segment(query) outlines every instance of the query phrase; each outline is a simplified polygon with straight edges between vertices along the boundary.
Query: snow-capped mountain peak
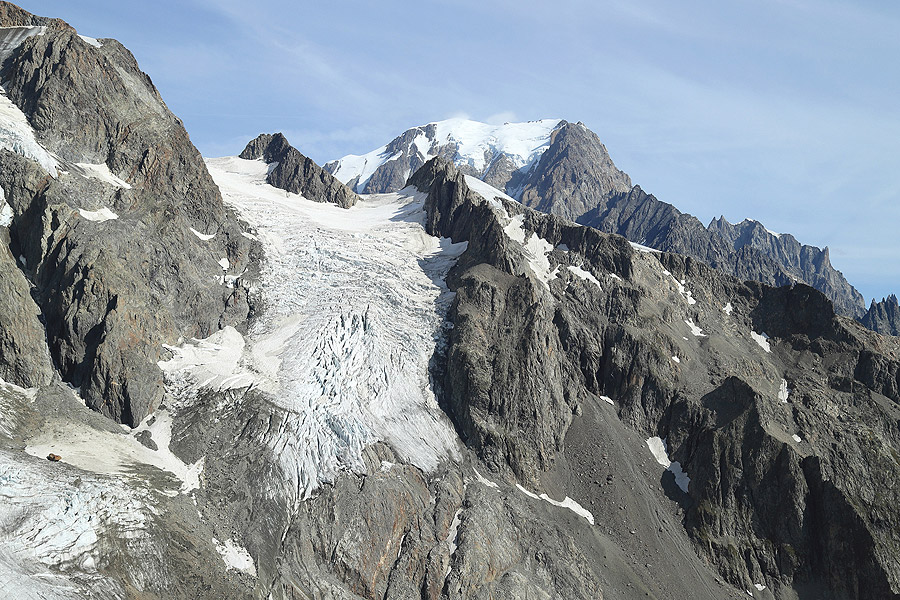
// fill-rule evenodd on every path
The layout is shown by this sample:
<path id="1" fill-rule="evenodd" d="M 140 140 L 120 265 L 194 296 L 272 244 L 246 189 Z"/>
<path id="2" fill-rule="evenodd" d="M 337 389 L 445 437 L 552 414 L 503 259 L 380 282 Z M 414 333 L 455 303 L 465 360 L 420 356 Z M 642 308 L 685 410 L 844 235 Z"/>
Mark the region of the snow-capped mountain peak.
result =
<path id="1" fill-rule="evenodd" d="M 452 118 L 411 128 L 384 146 L 362 155 L 349 155 L 327 164 L 325 168 L 341 181 L 359 193 L 384 193 L 402 188 L 408 176 L 435 156 L 442 156 L 469 174 L 489 182 L 500 188 L 517 172 L 527 170 L 550 145 L 552 133 L 566 122 L 559 119 L 551 119 L 494 125 L 462 118 Z"/>

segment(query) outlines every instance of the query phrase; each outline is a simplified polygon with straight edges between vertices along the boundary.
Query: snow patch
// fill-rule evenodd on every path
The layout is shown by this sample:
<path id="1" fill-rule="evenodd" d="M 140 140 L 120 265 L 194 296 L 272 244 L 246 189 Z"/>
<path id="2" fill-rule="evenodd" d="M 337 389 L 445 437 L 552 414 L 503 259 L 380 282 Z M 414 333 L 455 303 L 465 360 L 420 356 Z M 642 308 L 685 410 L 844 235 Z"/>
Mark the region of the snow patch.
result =
<path id="1" fill-rule="evenodd" d="M 802 438 L 798 435 L 793 433 L 792 438 L 795 442 L 800 443 L 802 442 Z"/>
<path id="2" fill-rule="evenodd" d="M 590 281 L 596 285 L 598 289 L 602 290 L 600 282 L 589 272 L 579 267 L 575 266 L 568 266 L 568 270 L 572 272 L 575 275 L 583 280 Z"/>
<path id="3" fill-rule="evenodd" d="M 610 397 L 606 396 L 600 396 L 600 399 L 608 403 L 609 404 L 614 406 L 614 402 Z"/>
<path id="4" fill-rule="evenodd" d="M 733 307 L 731 303 L 729 301 L 722 309 L 726 314 L 730 316 L 731 315 L 733 311 Z"/>
<path id="5" fill-rule="evenodd" d="M 216 234 L 204 234 L 195 229 L 191 227 L 190 230 L 196 237 L 203 241 L 208 241 L 214 238 Z"/>
<path id="6" fill-rule="evenodd" d="M 676 286 L 678 290 L 679 294 L 681 294 L 689 305 L 693 305 L 696 304 L 696 300 L 692 297 L 692 292 L 685 287 L 686 281 L 683 279 L 679 281 L 673 277 L 673 281 L 675 281 Z"/>
<path id="7" fill-rule="evenodd" d="M 14 213 L 11 206 L 6 203 L 5 190 L 0 186 L 0 226 L 4 227 L 8 227 L 11 225 L 14 218 Z"/>
<path id="8" fill-rule="evenodd" d="M 788 386 L 788 382 L 782 378 L 778 394 L 778 399 L 783 403 L 787 403 L 789 398 L 790 392 Z"/>
<path id="9" fill-rule="evenodd" d="M 769 353 L 771 352 L 771 348 L 768 335 L 765 333 L 758 333 L 754 331 L 750 332 L 751 337 L 765 352 Z"/>
<path id="10" fill-rule="evenodd" d="M 257 574 L 254 561 L 247 550 L 243 547 L 237 544 L 231 539 L 226 540 L 224 543 L 220 543 L 216 538 L 212 538 L 212 542 L 228 569 L 234 569 L 247 574 L 255 578 Z"/>
<path id="11" fill-rule="evenodd" d="M 76 166 L 81 168 L 84 172 L 84 176 L 102 181 L 118 188 L 129 189 L 133 187 L 125 181 L 113 174 L 105 163 L 94 164 L 92 163 L 76 163 Z"/>
<path id="12" fill-rule="evenodd" d="M 702 333 L 702 329 L 699 326 L 695 325 L 692 319 L 684 321 L 689 327 L 693 336 L 698 337 L 708 337 Z"/>
<path id="13" fill-rule="evenodd" d="M 80 215 L 86 220 L 94 222 L 105 222 L 111 220 L 115 220 L 120 217 L 106 206 L 98 210 L 94 211 L 79 209 Z"/>
<path id="14" fill-rule="evenodd" d="M 670 461 L 665 440 L 657 436 L 646 439 L 646 443 L 651 452 L 658 463 L 669 471 L 675 476 L 676 484 L 687 494 L 690 480 L 690 477 L 683 470 L 679 461 Z"/>
<path id="15" fill-rule="evenodd" d="M 563 501 L 557 501 L 548 496 L 547 494 L 543 493 L 538 496 L 517 483 L 516 486 L 522 493 L 532 498 L 542 500 L 558 507 L 565 508 L 586 519 L 593 526 L 595 522 L 592 513 L 583 507 L 577 502 L 567 496 Z"/>
<path id="16" fill-rule="evenodd" d="M 681 362 L 680 358 L 677 356 L 673 356 L 671 357 L 674 362 L 679 363 Z"/>
<path id="17" fill-rule="evenodd" d="M 766 589 L 766 586 L 761 584 L 754 584 L 754 586 L 758 591 L 762 591 Z"/>
<path id="18" fill-rule="evenodd" d="M 538 280 L 544 284 L 545 288 L 549 290 L 549 282 L 557 276 L 558 268 L 551 271 L 549 259 L 547 255 L 553 251 L 553 246 L 534 232 L 530 232 L 524 228 L 524 215 L 516 215 L 510 219 L 504 228 L 504 232 L 512 240 L 517 242 L 522 246 L 524 254 L 532 271 Z"/>

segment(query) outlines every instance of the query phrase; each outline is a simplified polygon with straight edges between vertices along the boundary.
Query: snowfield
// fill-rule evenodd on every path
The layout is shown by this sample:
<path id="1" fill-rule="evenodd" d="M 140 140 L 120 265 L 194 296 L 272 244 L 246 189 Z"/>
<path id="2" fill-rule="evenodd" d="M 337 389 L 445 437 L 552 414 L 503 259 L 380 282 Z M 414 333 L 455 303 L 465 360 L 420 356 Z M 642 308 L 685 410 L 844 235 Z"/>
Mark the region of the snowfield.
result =
<path id="1" fill-rule="evenodd" d="M 444 460 L 459 458 L 458 437 L 438 405 L 429 384 L 428 364 L 441 338 L 445 315 L 452 298 L 442 279 L 466 246 L 427 235 L 422 224 L 424 195 L 408 192 L 367 197 L 351 209 L 313 202 L 265 184 L 266 163 L 225 157 L 206 161 L 226 201 L 248 222 L 263 245 L 267 256 L 256 291 L 264 306 L 263 316 L 254 323 L 246 339 L 233 329 L 223 330 L 206 341 L 188 341 L 175 349 L 173 358 L 162 363 L 171 393 L 187 397 L 201 388 L 253 387 L 264 392 L 285 420 L 269 442 L 298 501 L 310 497 L 323 483 L 332 481 L 341 470 L 363 470 L 362 449 L 379 439 L 390 444 L 405 461 L 431 472 Z"/>
<path id="2" fill-rule="evenodd" d="M 436 156 L 448 146 L 456 148 L 451 160 L 457 165 L 466 165 L 480 171 L 486 167 L 486 156 L 506 156 L 518 170 L 533 164 L 550 145 L 551 134 L 560 124 L 560 119 L 548 119 L 518 123 L 505 123 L 501 125 L 492 125 L 463 118 L 454 118 L 436 122 L 412 129 L 419 131 L 408 150 L 411 155 L 419 155 L 424 163 Z M 378 168 L 386 163 L 401 158 L 402 153 L 391 153 L 385 145 L 366 154 L 360 155 L 349 155 L 337 160 L 332 175 L 345 184 L 358 177 L 357 190 L 362 190 Z"/>

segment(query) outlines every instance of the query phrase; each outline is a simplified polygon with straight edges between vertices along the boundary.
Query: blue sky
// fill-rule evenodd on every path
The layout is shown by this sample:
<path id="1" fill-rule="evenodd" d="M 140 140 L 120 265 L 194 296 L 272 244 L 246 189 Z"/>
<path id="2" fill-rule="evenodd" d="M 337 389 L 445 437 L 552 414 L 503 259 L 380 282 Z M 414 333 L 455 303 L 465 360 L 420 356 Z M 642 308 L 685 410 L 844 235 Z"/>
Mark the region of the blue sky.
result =
<path id="1" fill-rule="evenodd" d="M 721 214 L 734 223 L 751 216 L 775 231 L 790 231 L 803 243 L 830 247 L 832 263 L 869 299 L 900 291 L 900 22 L 900 2 L 815 0 L 647 1 L 617 0 L 367 2 L 349 0 L 327 3 L 272 1 L 191 0 L 130 3 L 95 0 L 40 0 L 20 3 L 34 13 L 63 18 L 85 35 L 117 38 L 130 48 L 205 156 L 237 154 L 249 139 L 264 131 L 283 131 L 294 145 L 318 162 L 374 149 L 411 126 L 459 115 L 487 121 L 557 118 L 583 122 L 601 136 L 617 165 L 647 191 L 706 222 Z"/>

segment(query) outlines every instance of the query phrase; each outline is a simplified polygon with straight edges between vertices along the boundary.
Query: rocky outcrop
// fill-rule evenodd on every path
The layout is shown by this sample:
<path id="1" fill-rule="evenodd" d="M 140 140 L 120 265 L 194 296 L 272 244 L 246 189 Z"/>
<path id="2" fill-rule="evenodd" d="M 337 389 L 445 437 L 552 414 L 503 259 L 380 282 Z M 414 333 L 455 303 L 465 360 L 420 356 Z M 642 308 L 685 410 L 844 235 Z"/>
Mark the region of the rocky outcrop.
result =
<path id="1" fill-rule="evenodd" d="M 262 134 L 250 142 L 238 157 L 248 160 L 262 159 L 271 166 L 266 179 L 269 184 L 289 192 L 302 195 L 309 200 L 332 203 L 347 209 L 358 201 L 359 197 L 346 186 L 290 145 L 281 133 L 273 134 Z"/>
<path id="2" fill-rule="evenodd" d="M 885 335 L 900 336 L 900 305 L 896 296 L 892 294 L 880 302 L 876 302 L 873 300 L 869 309 L 860 321 L 863 325 L 872 330 Z"/>
<path id="3" fill-rule="evenodd" d="M 898 545 L 898 491 L 882 483 L 898 475 L 900 346 L 835 315 L 829 300 L 805 284 L 774 288 L 725 276 L 688 257 L 632 249 L 622 238 L 606 236 L 497 198 L 488 203 L 469 190 L 452 166 L 430 164 L 410 182 L 427 191 L 428 231 L 470 243 L 447 282 L 458 293 L 449 315 L 452 322 L 443 370 L 438 375 L 444 400 L 462 436 L 490 466 L 537 485 L 564 479 L 573 487 L 574 473 L 603 472 L 596 452 L 581 450 L 588 440 L 614 438 L 616 416 L 631 429 L 664 440 L 669 454 L 691 478 L 681 491 L 667 470 L 659 482 L 685 509 L 683 524 L 698 548 L 739 590 L 765 585 L 778 599 L 811 592 L 826 598 L 900 597 L 900 573 L 895 558 Z M 603 495 L 587 483 L 577 499 L 598 508 Z M 541 247 L 549 264 L 537 263 L 533 247 Z M 519 222 L 526 242 L 514 241 Z M 596 407 L 616 406 L 600 417 Z"/>
<path id="4" fill-rule="evenodd" d="M 162 376 L 156 364 L 166 343 L 174 343 L 181 336 L 205 337 L 226 324 L 240 324 L 249 312 L 247 292 L 238 279 L 251 260 L 251 247 L 233 215 L 226 211 L 218 191 L 180 121 L 168 109 L 131 54 L 114 39 L 90 44 L 65 23 L 33 17 L 5 2 L 0 13 L 3 26 L 43 25 L 46 29 L 32 30 L 10 51 L 1 69 L 5 91 L 33 132 L 30 145 L 14 147 L 0 156 L 0 182 L 13 215 L 9 229 L 9 248 L 27 279 L 45 327 L 46 344 L 63 379 L 80 390 L 88 405 L 121 422 L 136 426 L 162 399 Z M 41 164 L 32 159 L 36 153 L 47 158 Z M 19 310 L 33 313 L 26 303 Z"/>

